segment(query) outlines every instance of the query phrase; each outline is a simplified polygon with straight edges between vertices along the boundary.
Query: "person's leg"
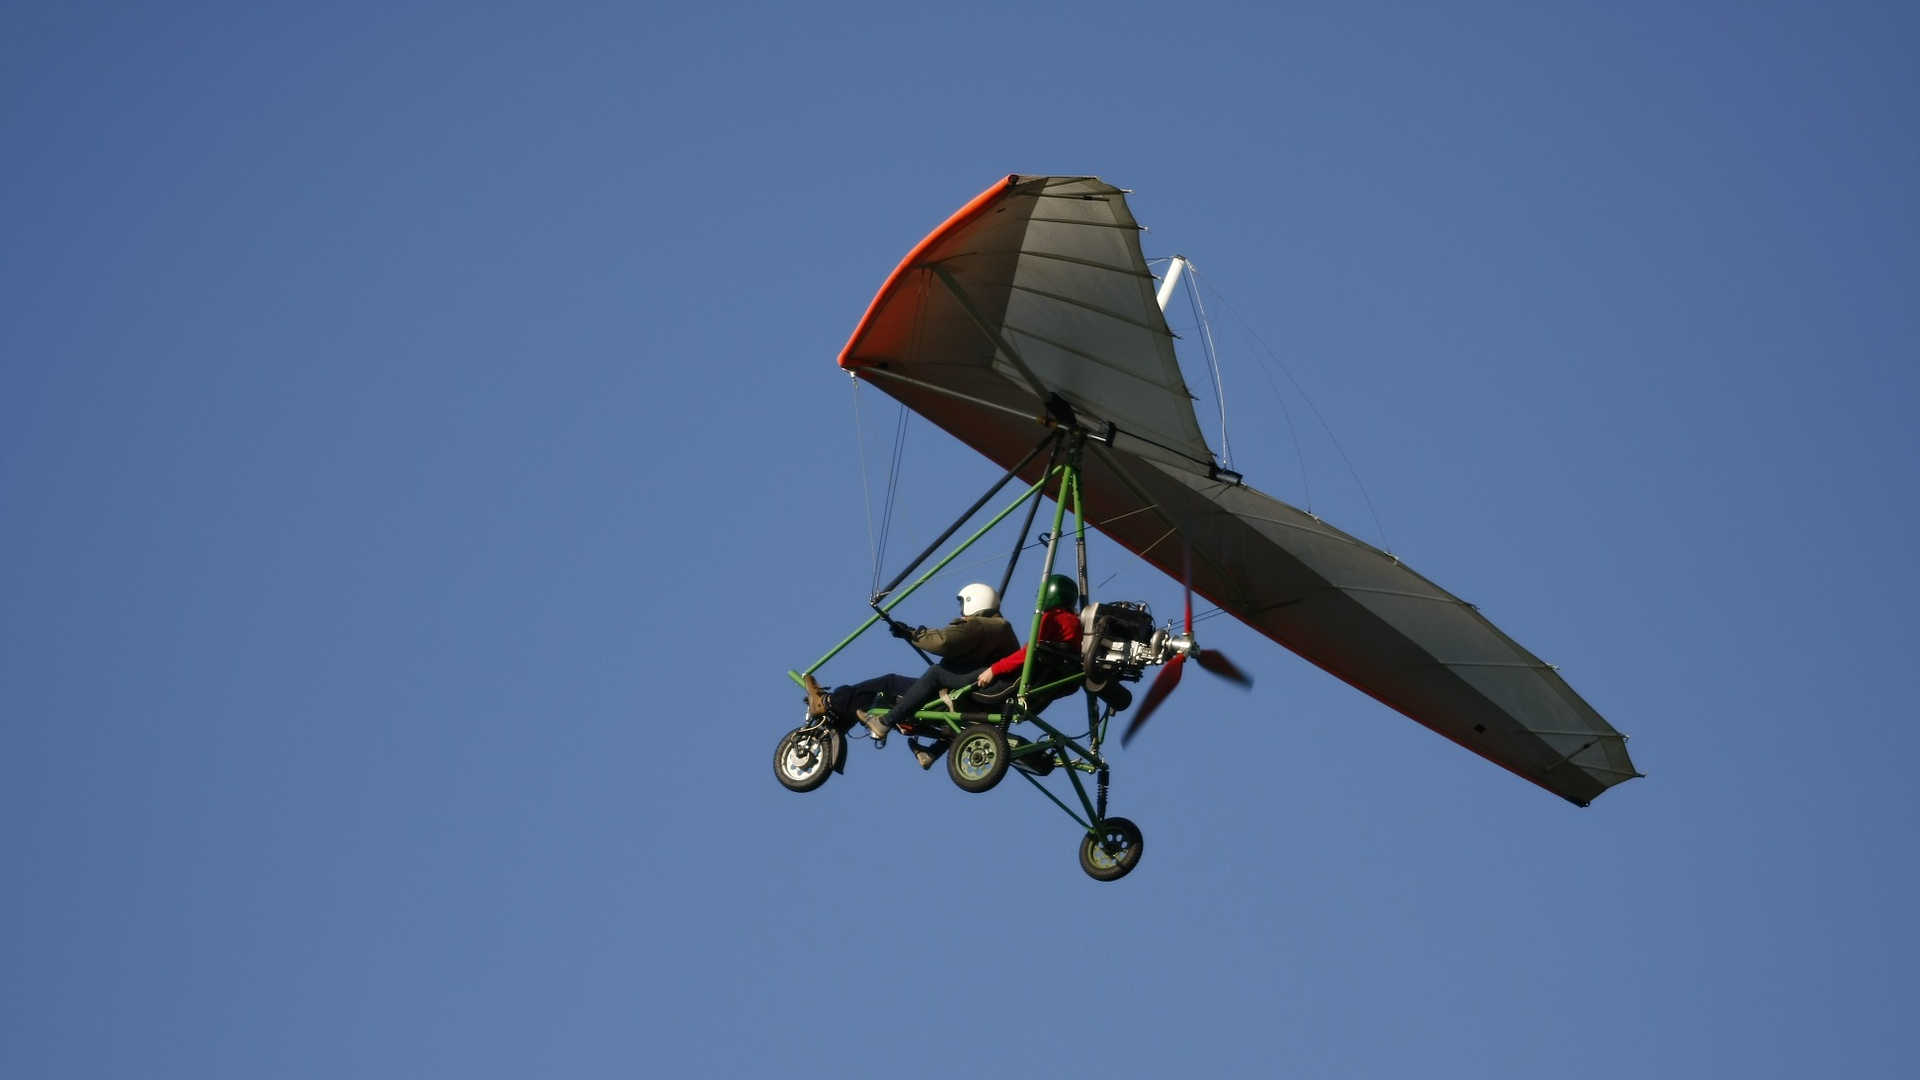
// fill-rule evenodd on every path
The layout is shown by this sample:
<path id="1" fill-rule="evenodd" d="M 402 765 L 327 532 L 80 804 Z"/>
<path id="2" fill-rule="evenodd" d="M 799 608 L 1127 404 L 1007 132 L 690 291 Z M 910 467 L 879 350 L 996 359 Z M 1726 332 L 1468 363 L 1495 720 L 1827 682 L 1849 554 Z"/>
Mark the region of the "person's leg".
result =
<path id="1" fill-rule="evenodd" d="M 830 708 L 837 716 L 851 718 L 856 711 L 868 708 L 879 693 L 896 694 L 913 682 L 911 677 L 899 674 L 885 674 L 855 683 L 836 686 L 825 692 Z"/>
<path id="2" fill-rule="evenodd" d="M 913 682 L 909 677 L 898 674 L 886 674 L 858 682 L 835 687 L 825 693 L 828 709 L 836 719 L 836 725 L 850 725 L 857 720 L 866 726 L 871 736 L 876 739 L 884 738 L 887 729 L 883 720 L 868 717 L 864 712 L 880 693 L 897 694 Z"/>
<path id="3" fill-rule="evenodd" d="M 939 690 L 950 690 L 972 685 L 978 673 L 978 669 L 958 670 L 941 667 L 931 670 L 928 674 L 929 685 L 925 692 L 924 699 L 916 703 L 902 702 L 902 708 L 907 704 L 914 704 L 914 711 L 933 701 Z M 930 745 L 923 746 L 911 741 L 909 745 L 918 764 L 924 769 L 929 769 L 948 748 L 949 740 L 934 734 Z M 889 715 L 905 718 L 909 713 L 894 713 Z"/>
<path id="4" fill-rule="evenodd" d="M 899 697 L 889 709 L 889 718 L 896 721 L 909 719 L 913 714 L 933 700 L 939 690 L 957 688 L 971 684 L 979 669 L 957 670 L 940 665 L 930 666 L 911 686 L 901 692 Z"/>
<path id="5" fill-rule="evenodd" d="M 888 674 L 864 682 L 858 685 L 855 693 L 851 695 L 851 704 L 854 709 L 859 710 L 870 708 L 880 695 L 885 695 L 891 699 L 896 698 L 912 685 L 915 680 L 909 676 L 898 674 Z"/>

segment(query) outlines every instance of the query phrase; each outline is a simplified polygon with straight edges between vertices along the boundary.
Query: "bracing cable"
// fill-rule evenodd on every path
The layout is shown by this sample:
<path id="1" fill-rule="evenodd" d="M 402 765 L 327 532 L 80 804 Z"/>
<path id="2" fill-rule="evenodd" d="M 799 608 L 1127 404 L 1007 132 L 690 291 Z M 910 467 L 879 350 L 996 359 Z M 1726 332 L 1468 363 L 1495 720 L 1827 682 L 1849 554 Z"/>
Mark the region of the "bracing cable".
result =
<path id="1" fill-rule="evenodd" d="M 895 429 L 888 481 L 882 509 L 882 517 L 874 562 L 873 591 L 878 591 L 895 508 L 904 455 L 904 446 L 910 413 L 903 402 L 899 408 Z"/>
<path id="2" fill-rule="evenodd" d="M 1197 268 L 1189 261 L 1187 265 L 1187 290 L 1191 306 L 1202 332 L 1202 340 L 1208 367 L 1214 383 L 1219 416 L 1222 462 L 1228 469 L 1232 468 L 1232 456 L 1227 426 L 1227 417 L 1223 385 L 1212 333 L 1199 293 Z"/>
<path id="3" fill-rule="evenodd" d="M 1380 537 L 1380 548 L 1391 555 L 1392 549 L 1376 506 L 1362 478 L 1327 419 L 1274 349 L 1252 327 L 1243 317 L 1240 322 L 1244 331 L 1281 372 L 1313 414 L 1352 477 Z M 1289 428 L 1293 431 L 1296 453 L 1301 463 L 1303 486 L 1306 482 L 1305 457 L 1301 450 L 1296 426 L 1292 424 L 1289 410 L 1269 367 L 1263 361 L 1261 367 L 1273 392 L 1289 422 Z M 1220 290 L 1210 282 L 1209 287 L 1221 307 L 1237 310 Z M 1306 491 L 1305 507 L 1309 513 L 1313 512 L 1309 487 Z"/>

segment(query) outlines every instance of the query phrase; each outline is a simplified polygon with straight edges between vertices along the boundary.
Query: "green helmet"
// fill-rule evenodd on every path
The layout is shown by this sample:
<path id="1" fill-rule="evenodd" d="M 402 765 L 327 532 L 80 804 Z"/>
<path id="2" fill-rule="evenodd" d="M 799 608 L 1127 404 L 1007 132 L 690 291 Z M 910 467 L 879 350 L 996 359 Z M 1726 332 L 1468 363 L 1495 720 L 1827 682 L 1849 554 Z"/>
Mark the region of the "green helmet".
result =
<path id="1" fill-rule="evenodd" d="M 1078 606 L 1078 590 L 1074 580 L 1064 575 L 1055 574 L 1048 577 L 1043 584 L 1040 593 L 1040 610 L 1068 609 L 1073 610 Z"/>

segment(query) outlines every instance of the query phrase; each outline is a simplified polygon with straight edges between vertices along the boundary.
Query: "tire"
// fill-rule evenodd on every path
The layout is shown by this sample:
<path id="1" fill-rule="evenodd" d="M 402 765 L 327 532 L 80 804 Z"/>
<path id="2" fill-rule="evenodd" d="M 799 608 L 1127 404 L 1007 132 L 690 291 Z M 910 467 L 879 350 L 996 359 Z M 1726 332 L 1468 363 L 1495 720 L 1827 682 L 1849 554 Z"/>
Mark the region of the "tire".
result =
<path id="1" fill-rule="evenodd" d="M 998 726 L 990 724 L 974 724 L 965 729 L 953 741 L 947 755 L 948 772 L 953 782 L 963 790 L 974 793 L 985 792 L 996 786 L 1005 775 L 1010 763 L 1006 736 Z"/>
<path id="2" fill-rule="evenodd" d="M 1080 865 L 1084 872 L 1098 881 L 1113 881 L 1125 876 L 1138 864 L 1143 848 L 1143 839 L 1139 829 L 1128 818 L 1110 817 L 1103 820 L 1097 832 L 1084 835 L 1080 845 Z"/>
<path id="3" fill-rule="evenodd" d="M 781 739 L 777 747 L 774 762 L 775 776 L 784 787 L 796 792 L 808 792 L 824 784 L 833 772 L 834 739 L 842 738 L 825 724 L 796 728 Z"/>

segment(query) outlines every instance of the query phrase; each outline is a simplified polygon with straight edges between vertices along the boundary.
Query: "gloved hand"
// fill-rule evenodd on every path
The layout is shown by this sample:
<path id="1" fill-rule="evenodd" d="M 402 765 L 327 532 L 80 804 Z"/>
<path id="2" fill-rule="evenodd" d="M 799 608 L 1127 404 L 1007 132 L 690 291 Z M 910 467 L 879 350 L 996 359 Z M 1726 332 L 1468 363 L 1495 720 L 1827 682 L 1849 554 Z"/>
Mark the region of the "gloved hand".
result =
<path id="1" fill-rule="evenodd" d="M 919 629 L 911 627 L 901 623 L 891 623 L 888 630 L 894 637 L 906 640 L 910 640 L 919 633 Z"/>

